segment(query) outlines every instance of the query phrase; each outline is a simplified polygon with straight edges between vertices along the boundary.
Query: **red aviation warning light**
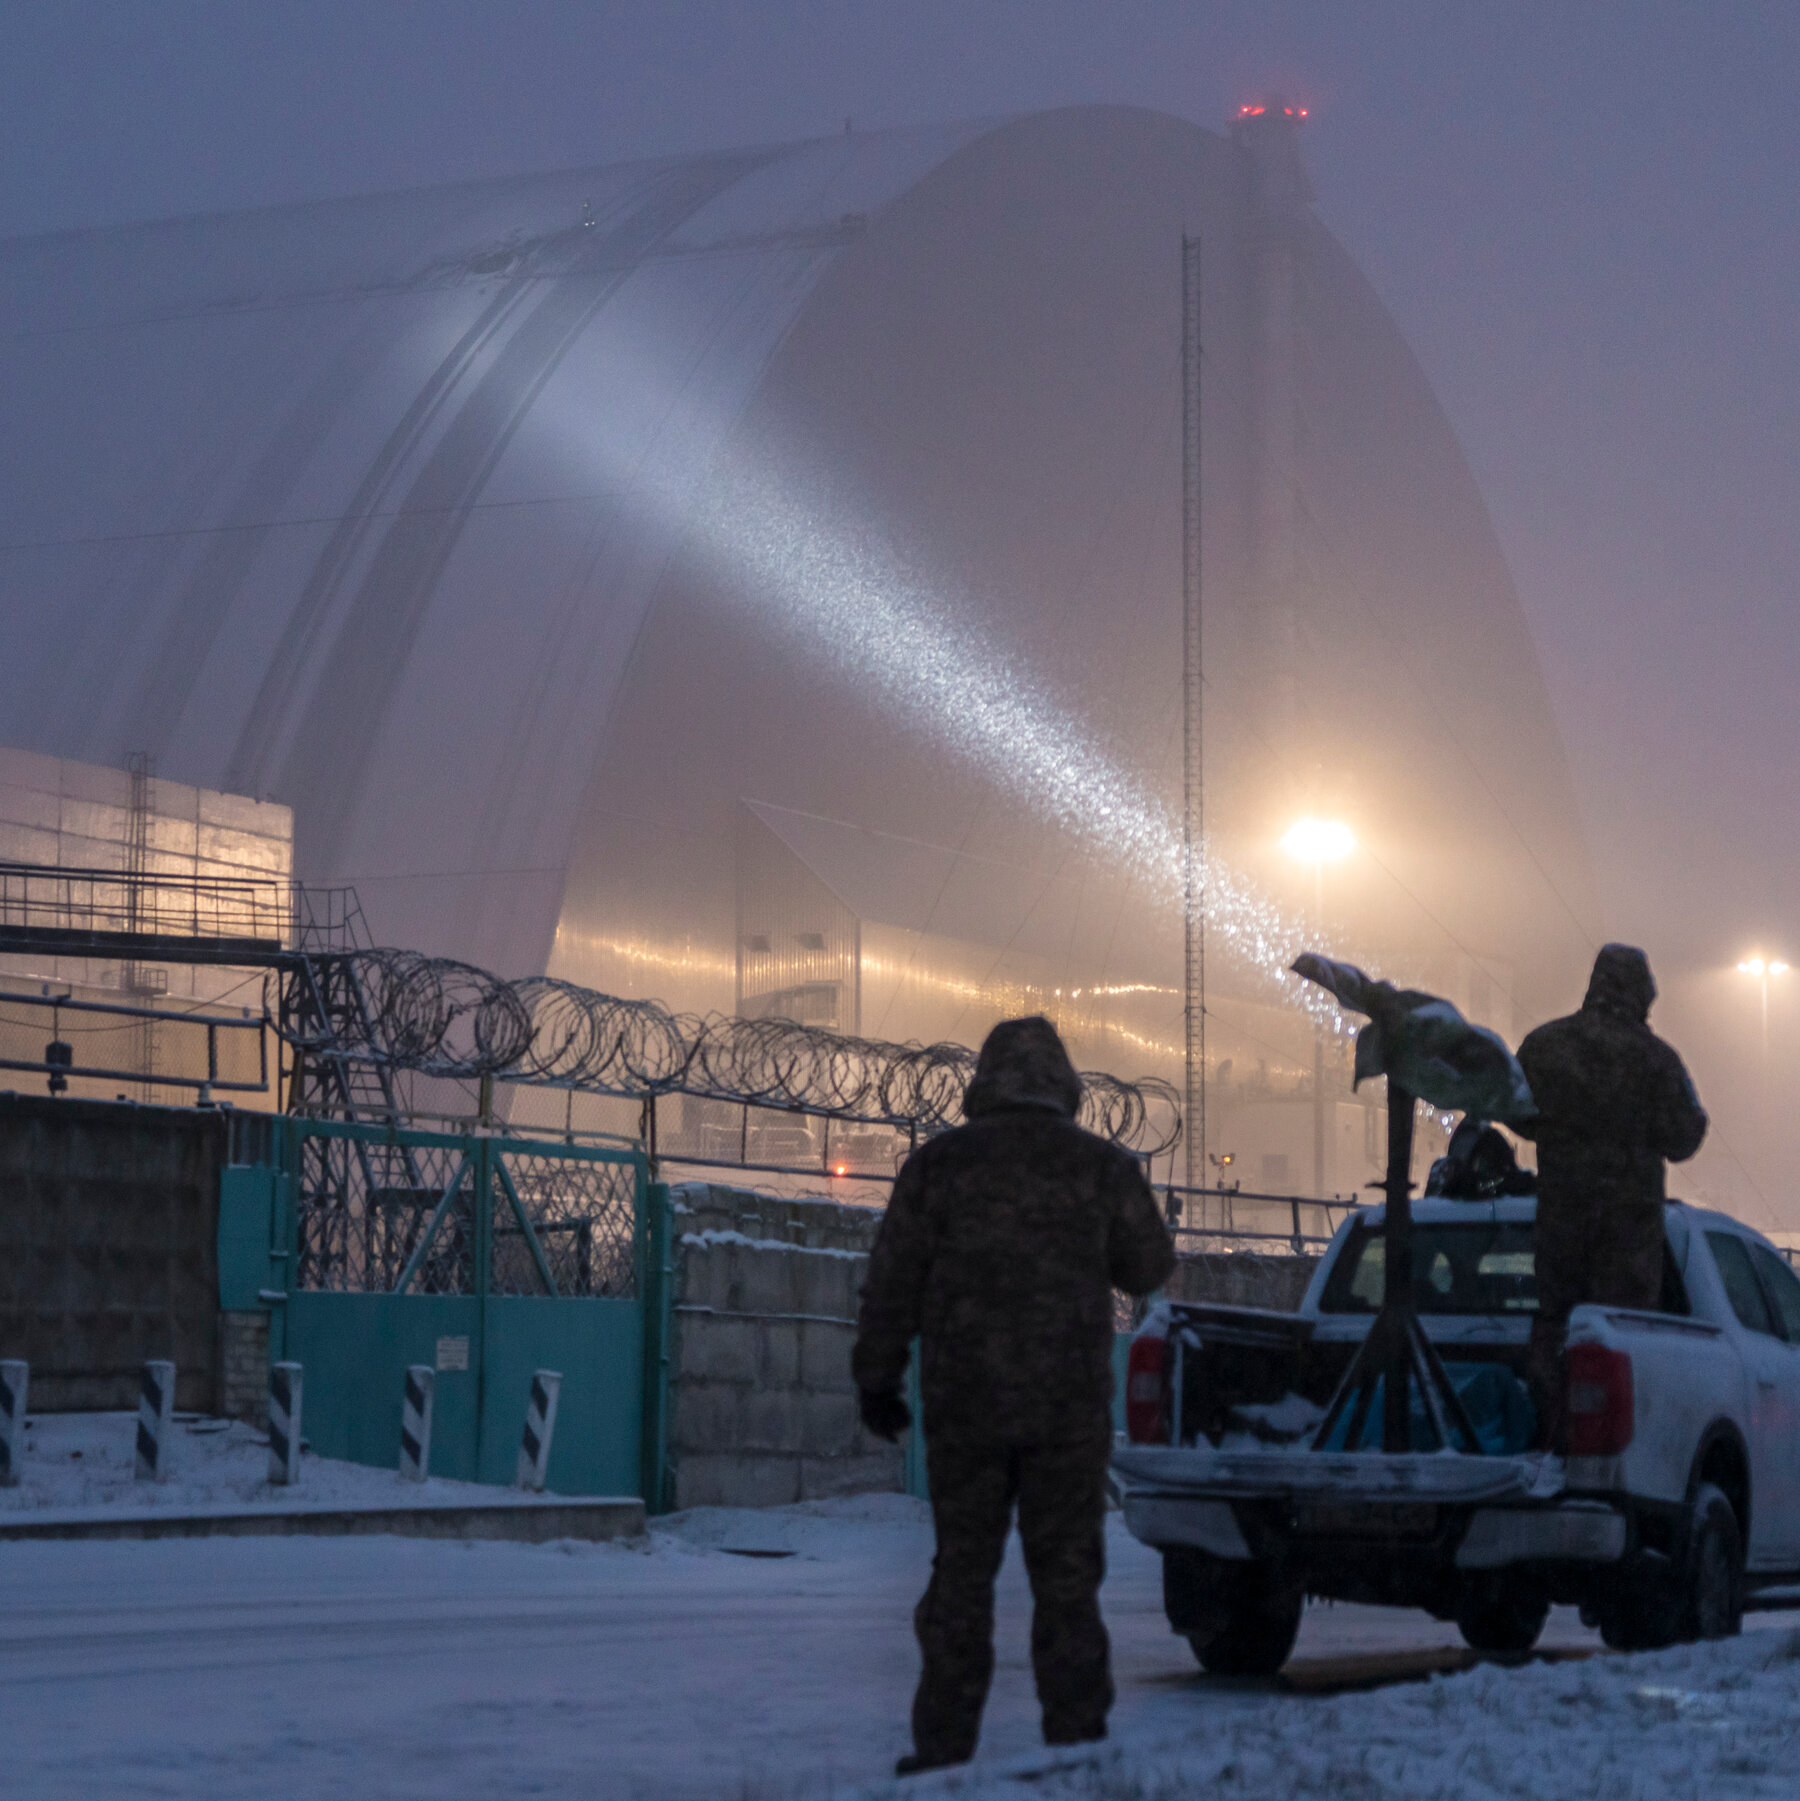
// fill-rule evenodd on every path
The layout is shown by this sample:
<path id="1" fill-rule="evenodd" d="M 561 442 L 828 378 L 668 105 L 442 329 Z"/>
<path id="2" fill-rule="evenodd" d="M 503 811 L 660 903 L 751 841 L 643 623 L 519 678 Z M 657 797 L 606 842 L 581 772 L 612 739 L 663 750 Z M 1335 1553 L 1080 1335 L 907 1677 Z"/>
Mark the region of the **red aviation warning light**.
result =
<path id="1" fill-rule="evenodd" d="M 1308 109 L 1301 107 L 1297 108 L 1283 103 L 1269 103 L 1247 104 L 1240 107 L 1239 118 L 1261 117 L 1273 113 L 1296 119 L 1304 119 L 1308 117 Z"/>

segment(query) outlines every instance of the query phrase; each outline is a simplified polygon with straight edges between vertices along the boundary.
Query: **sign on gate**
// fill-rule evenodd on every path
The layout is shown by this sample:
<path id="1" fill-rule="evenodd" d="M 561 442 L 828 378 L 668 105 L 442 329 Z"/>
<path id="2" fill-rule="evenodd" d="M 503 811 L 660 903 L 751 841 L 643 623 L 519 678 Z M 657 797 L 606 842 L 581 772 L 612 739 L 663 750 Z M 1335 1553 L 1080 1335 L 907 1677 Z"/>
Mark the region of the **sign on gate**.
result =
<path id="1" fill-rule="evenodd" d="M 661 1376 L 662 1257 L 650 1255 L 648 1161 L 635 1145 L 582 1145 L 286 1117 L 277 1122 L 267 1164 L 228 1168 L 220 1201 L 221 1304 L 269 1306 L 272 1355 L 305 1366 L 307 1439 L 317 1453 L 390 1468 L 396 1465 L 404 1371 L 418 1363 L 436 1371 L 431 1474 L 496 1483 L 514 1482 L 525 1399 L 536 1370 L 564 1373 L 546 1486 L 559 1493 L 641 1494 L 656 1505 L 658 1395 L 645 1404 L 645 1375 Z"/>

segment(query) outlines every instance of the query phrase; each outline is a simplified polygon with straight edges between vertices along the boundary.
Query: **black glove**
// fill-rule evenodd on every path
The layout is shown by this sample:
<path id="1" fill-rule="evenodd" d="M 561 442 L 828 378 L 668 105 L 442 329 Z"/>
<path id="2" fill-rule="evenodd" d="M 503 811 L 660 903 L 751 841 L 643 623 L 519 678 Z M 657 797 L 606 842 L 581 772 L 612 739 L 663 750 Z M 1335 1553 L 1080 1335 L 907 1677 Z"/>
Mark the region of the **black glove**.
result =
<path id="1" fill-rule="evenodd" d="M 863 1427 L 873 1435 L 889 1442 L 896 1442 L 912 1425 L 911 1411 L 898 1389 L 879 1390 L 861 1389 L 859 1393 L 859 1411 Z"/>

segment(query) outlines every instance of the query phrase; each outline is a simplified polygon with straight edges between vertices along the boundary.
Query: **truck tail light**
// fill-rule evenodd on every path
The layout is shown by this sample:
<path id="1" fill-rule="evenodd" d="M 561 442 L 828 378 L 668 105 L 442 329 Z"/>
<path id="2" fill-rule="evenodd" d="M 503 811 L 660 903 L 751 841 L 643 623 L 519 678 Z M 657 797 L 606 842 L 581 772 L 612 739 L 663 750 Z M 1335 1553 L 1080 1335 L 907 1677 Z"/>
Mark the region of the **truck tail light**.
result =
<path id="1" fill-rule="evenodd" d="M 1166 1340 L 1158 1335 L 1142 1335 L 1133 1339 L 1129 1351 L 1126 1381 L 1125 1411 L 1127 1435 L 1132 1443 L 1158 1443 L 1167 1439 L 1164 1412 L 1164 1364 Z"/>
<path id="2" fill-rule="evenodd" d="M 1632 1365 L 1628 1354 L 1596 1344 L 1570 1345 L 1564 1358 L 1567 1401 L 1567 1451 L 1570 1456 L 1612 1456 L 1623 1452 L 1632 1440 L 1634 1429 L 1634 1389 Z"/>

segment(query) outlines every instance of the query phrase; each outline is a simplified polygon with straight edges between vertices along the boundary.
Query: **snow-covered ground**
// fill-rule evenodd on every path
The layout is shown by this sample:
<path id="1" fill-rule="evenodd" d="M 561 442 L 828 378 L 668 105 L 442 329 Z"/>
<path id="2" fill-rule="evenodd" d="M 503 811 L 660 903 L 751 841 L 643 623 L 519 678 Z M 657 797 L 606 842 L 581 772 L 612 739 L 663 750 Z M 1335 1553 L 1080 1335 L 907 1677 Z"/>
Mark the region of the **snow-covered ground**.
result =
<path id="1" fill-rule="evenodd" d="M 239 1539 L 0 1544 L 0 1792 L 10 1801 L 176 1797 L 476 1800 L 510 1796 L 814 1801 L 882 1792 L 1103 1801 L 1184 1795 L 1402 1797 L 1728 1797 L 1791 1794 L 1800 1760 L 1800 1648 L 1785 1620 L 1728 1645 L 1511 1671 L 1491 1669 L 1376 1694 L 1317 1699 L 1205 1678 L 1162 1618 L 1158 1560 L 1115 1528 L 1105 1600 L 1119 1687 L 1113 1741 L 1092 1758 L 1048 1758 L 1040 1747 L 1027 1653 L 1028 1598 L 1014 1547 L 1001 1582 L 996 1680 L 979 1760 L 969 1771 L 891 1785 L 917 1666 L 909 1614 L 928 1567 L 931 1533 L 922 1505 L 894 1495 L 766 1511 L 700 1510 L 662 1522 L 639 1544 L 529 1546 L 400 1539 Z M 1454 1630 L 1411 1614 L 1323 1606 L 1309 1612 L 1297 1655 L 1458 1643 Z M 1559 1613 L 1547 1641 L 1592 1644 L 1577 1623 Z"/>
<path id="2" fill-rule="evenodd" d="M 1087 1757 L 1024 1757 L 1007 1766 L 907 1784 L 907 1793 L 983 1801 L 1171 1801 L 1195 1795 L 1227 1801 L 1374 1801 L 1576 1801 L 1725 1801 L 1741 1797 L 1790 1797 L 1800 1790 L 1800 1632 L 1791 1627 L 1718 1645 L 1509 1670 L 1490 1665 L 1465 1674 L 1306 1703 L 1279 1697 L 1217 1711 L 1177 1734 L 1131 1734 Z"/>
<path id="3" fill-rule="evenodd" d="M 165 1453 L 167 1474 L 161 1482 L 134 1479 L 136 1413 L 32 1415 L 27 1425 L 19 1485 L 0 1489 L 0 1521 L 42 1514 L 106 1511 L 189 1513 L 217 1507 L 290 1507 L 296 1504 L 356 1507 L 447 1505 L 503 1499 L 508 1491 L 436 1477 L 420 1483 L 401 1480 L 396 1470 L 374 1469 L 342 1461 L 303 1456 L 300 1483 L 281 1487 L 268 1482 L 269 1453 L 265 1435 L 241 1423 L 177 1416 Z"/>

